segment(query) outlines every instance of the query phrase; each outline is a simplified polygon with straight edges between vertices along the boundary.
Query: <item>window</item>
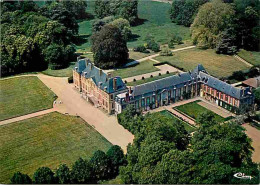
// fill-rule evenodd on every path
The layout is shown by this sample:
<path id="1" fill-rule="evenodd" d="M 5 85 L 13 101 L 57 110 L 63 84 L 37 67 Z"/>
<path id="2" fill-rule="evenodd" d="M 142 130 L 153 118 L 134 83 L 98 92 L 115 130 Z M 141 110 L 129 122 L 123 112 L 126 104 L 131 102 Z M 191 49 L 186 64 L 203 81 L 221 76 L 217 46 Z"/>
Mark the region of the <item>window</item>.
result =
<path id="1" fill-rule="evenodd" d="M 148 97 L 147 100 L 146 104 L 147 102 L 147 105 L 150 105 L 150 97 Z"/>
<path id="2" fill-rule="evenodd" d="M 155 96 L 152 96 L 152 103 L 155 103 Z"/>
<path id="3" fill-rule="evenodd" d="M 141 104 L 142 107 L 146 106 L 145 105 L 145 99 L 142 99 Z"/>
<path id="4" fill-rule="evenodd" d="M 110 98 L 113 99 L 113 95 L 114 94 L 110 95 Z"/>

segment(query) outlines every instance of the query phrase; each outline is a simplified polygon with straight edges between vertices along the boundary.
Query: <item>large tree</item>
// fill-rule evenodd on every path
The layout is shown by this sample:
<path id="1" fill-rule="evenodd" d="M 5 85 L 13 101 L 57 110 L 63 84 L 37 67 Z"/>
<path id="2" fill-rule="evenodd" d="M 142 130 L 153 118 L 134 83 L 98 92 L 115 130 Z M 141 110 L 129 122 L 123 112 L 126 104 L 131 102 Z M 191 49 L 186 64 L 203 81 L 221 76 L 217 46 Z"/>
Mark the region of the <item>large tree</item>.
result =
<path id="1" fill-rule="evenodd" d="M 46 167 L 42 167 L 38 168 L 35 172 L 33 176 L 33 182 L 36 184 L 53 184 L 57 182 L 55 177 L 54 174 L 50 168 Z"/>
<path id="2" fill-rule="evenodd" d="M 122 66 L 127 62 L 128 58 L 128 51 L 127 47 L 126 42 L 123 38 L 120 29 L 115 26 L 109 25 L 105 25 L 99 32 L 95 33 L 92 37 L 92 50 L 94 54 L 94 62 L 96 66 L 106 69 L 115 67 Z"/>
<path id="3" fill-rule="evenodd" d="M 119 172 L 119 167 L 125 164 L 126 162 L 124 154 L 122 149 L 117 145 L 113 145 L 107 152 L 108 153 L 106 153 L 111 162 L 112 170 L 111 168 L 111 173 L 113 176 L 117 176 Z"/>
<path id="4" fill-rule="evenodd" d="M 56 177 L 59 184 L 67 184 L 71 182 L 71 177 L 70 170 L 66 164 L 61 164 L 56 171 L 55 176 Z"/>
<path id="5" fill-rule="evenodd" d="M 211 2 L 209 2 L 201 6 L 197 15 L 192 25 L 191 26 L 192 37 L 193 43 L 198 45 L 199 47 L 204 48 L 215 48 L 217 43 L 218 38 L 220 37 L 220 33 L 221 33 L 225 30 L 230 27 L 233 27 L 233 23 L 235 12 L 230 4 L 224 3 L 220 0 L 214 0 Z"/>
<path id="6" fill-rule="evenodd" d="M 15 172 L 17 173 L 14 173 L 13 177 L 10 179 L 12 184 L 31 184 L 32 182 L 31 178 L 26 174 L 24 174 L 20 172 Z"/>
<path id="7" fill-rule="evenodd" d="M 74 183 L 84 183 L 84 184 L 88 183 L 92 183 L 93 181 L 93 173 L 91 164 L 86 160 L 82 160 L 84 159 L 80 158 L 73 164 L 71 172 L 71 182 Z"/>

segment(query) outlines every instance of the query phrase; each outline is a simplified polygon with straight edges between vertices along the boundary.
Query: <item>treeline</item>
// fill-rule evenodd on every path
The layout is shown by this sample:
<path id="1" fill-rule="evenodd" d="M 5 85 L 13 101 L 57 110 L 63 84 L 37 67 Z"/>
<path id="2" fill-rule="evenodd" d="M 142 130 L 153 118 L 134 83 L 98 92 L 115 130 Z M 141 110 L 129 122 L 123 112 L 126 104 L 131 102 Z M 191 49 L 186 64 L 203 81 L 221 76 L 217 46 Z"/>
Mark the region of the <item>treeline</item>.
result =
<path id="1" fill-rule="evenodd" d="M 11 179 L 11 183 L 16 184 L 32 184 L 30 183 L 37 184 L 71 184 L 69 183 L 78 184 L 84 184 L 97 183 L 101 182 L 105 180 L 109 180 L 114 178 L 118 175 L 120 166 L 126 165 L 126 162 L 124 154 L 122 150 L 118 145 L 114 145 L 105 153 L 99 150 L 94 153 L 90 160 L 85 160 L 80 158 L 73 164 L 71 170 L 66 164 L 62 164 L 53 172 L 49 167 L 41 167 L 37 169 L 33 175 L 33 180 L 28 175 L 19 172 L 15 173 Z"/>
<path id="2" fill-rule="evenodd" d="M 251 50 L 260 51 L 260 25 L 259 20 L 260 4 L 258 0 L 214 0 L 210 1 L 206 0 L 174 0 L 172 6 L 170 14 L 172 21 L 185 26 L 191 26 L 191 31 L 193 43 L 198 45 L 198 47 L 203 49 L 212 48 L 216 48 L 216 53 L 231 54 L 236 52 L 239 48 L 243 48 L 247 50 Z"/>
<path id="3" fill-rule="evenodd" d="M 1 2 L 1 30 L 1 76 L 4 76 L 17 73 L 42 70 L 47 68 L 48 66 L 53 69 L 58 69 L 67 66 L 70 60 L 74 60 L 75 47 L 72 42 L 74 35 L 78 33 L 78 26 L 77 19 L 83 18 L 85 15 L 85 10 L 87 6 L 86 1 L 76 0 L 78 1 L 63 1 L 59 2 L 53 1 L 48 1 L 44 6 L 40 7 L 33 1 L 23 1 Z"/>
<path id="4" fill-rule="evenodd" d="M 259 176 L 257 164 L 253 162 L 251 158 L 253 149 L 251 145 L 251 141 L 245 133 L 243 127 L 233 122 L 222 124 L 215 122 L 213 113 L 207 112 L 200 115 L 198 119 L 199 127 L 192 137 L 188 134 L 183 125 L 177 121 L 173 122 L 167 117 L 159 113 L 142 115 L 137 114 L 133 107 L 129 106 L 122 114 L 118 115 L 118 122 L 135 135 L 133 144 L 129 145 L 127 149 L 127 165 L 120 168 L 120 177 L 123 182 L 127 184 L 233 184 L 258 184 Z M 242 172 L 253 177 L 252 179 L 238 179 L 234 177 L 234 173 Z"/>
<path id="5" fill-rule="evenodd" d="M 108 16 L 112 16 L 124 18 L 130 22 L 130 24 L 136 24 L 136 23 L 138 20 L 138 0 L 96 0 L 95 3 L 95 12 L 98 18 L 102 19 L 103 18 Z"/>

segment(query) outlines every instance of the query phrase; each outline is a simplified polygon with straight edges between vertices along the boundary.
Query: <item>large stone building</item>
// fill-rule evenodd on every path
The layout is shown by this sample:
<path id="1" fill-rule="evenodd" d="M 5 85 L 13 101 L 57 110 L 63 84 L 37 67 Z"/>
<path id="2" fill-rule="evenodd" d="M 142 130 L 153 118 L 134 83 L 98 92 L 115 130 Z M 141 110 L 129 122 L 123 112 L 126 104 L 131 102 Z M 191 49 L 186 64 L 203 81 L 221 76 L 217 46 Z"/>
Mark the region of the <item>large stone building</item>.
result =
<path id="1" fill-rule="evenodd" d="M 129 88 L 129 91 L 117 95 L 115 100 L 116 112 L 119 113 L 129 104 L 132 104 L 136 109 L 141 111 L 153 109 L 163 105 L 168 105 L 168 104 L 198 96 L 202 97 L 209 101 L 230 111 L 238 113 L 243 107 L 251 106 L 254 102 L 254 96 L 250 93 L 250 88 L 246 88 L 240 89 L 232 86 L 220 80 L 209 75 L 206 71 L 202 65 L 198 65 L 193 71 L 182 73 L 165 78 Z"/>
<path id="2" fill-rule="evenodd" d="M 73 70 L 73 81 L 74 85 L 81 93 L 82 97 L 91 102 L 97 107 L 101 107 L 105 110 L 110 114 L 114 113 L 115 108 L 115 104 L 114 100 L 116 95 L 128 91 L 125 85 L 120 77 L 112 77 L 111 75 L 107 74 L 100 69 L 96 67 L 91 63 L 89 59 L 80 59 L 76 64 Z"/>
<path id="3" fill-rule="evenodd" d="M 182 73 L 136 86 L 127 88 L 126 86 L 120 77 L 113 77 L 109 74 L 107 74 L 100 69 L 96 67 L 87 59 L 80 59 L 73 70 L 74 86 L 81 92 L 83 97 L 92 102 L 96 106 L 101 107 L 111 114 L 114 113 L 121 113 L 124 108 L 131 103 L 135 107 L 137 111 L 144 111 L 152 109 L 194 97 L 200 96 L 230 111 L 238 113 L 243 107 L 253 106 L 254 98 L 249 87 L 239 88 L 234 87 L 214 77 L 210 76 L 202 65 L 198 65 L 194 70 Z"/>

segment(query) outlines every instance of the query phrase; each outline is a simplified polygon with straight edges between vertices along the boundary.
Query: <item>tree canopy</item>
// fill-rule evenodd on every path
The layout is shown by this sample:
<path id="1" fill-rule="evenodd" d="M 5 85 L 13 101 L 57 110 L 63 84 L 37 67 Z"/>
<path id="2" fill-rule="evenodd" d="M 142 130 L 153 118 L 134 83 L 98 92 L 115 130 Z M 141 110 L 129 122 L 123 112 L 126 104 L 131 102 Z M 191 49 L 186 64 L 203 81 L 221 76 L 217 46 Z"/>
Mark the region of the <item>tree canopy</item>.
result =
<path id="1" fill-rule="evenodd" d="M 126 43 L 122 36 L 120 29 L 115 26 L 111 25 L 105 25 L 101 30 L 93 35 L 92 36 L 92 49 L 94 56 L 94 61 L 95 65 L 101 68 L 105 69 L 117 67 L 122 66 L 127 62 L 128 58 L 128 51 Z"/>

